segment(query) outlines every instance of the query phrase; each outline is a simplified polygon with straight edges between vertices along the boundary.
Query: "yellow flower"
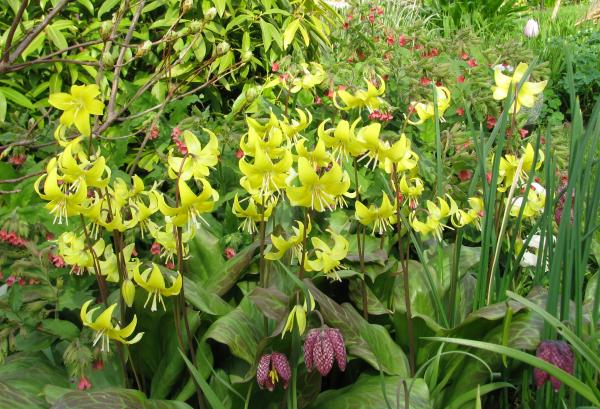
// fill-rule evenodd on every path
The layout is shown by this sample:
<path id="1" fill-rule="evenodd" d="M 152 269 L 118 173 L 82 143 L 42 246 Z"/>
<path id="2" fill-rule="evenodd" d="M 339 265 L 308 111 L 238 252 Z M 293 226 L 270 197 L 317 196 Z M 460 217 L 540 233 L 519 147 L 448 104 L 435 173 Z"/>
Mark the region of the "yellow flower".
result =
<path id="1" fill-rule="evenodd" d="M 332 149 L 332 153 L 334 157 L 338 162 L 351 156 L 357 156 L 364 151 L 361 143 L 357 140 L 354 132 L 357 125 L 360 121 L 360 117 L 353 122 L 351 126 L 347 120 L 340 120 L 336 127 L 325 130 L 325 125 L 329 120 L 328 118 L 320 124 L 317 131 L 319 139 L 322 140 L 327 148 Z"/>
<path id="2" fill-rule="evenodd" d="M 51 212 L 49 213 L 54 215 L 54 223 L 62 224 L 63 217 L 68 225 L 68 217 L 74 215 L 79 215 L 81 212 L 81 207 L 87 196 L 87 186 L 84 180 L 79 183 L 75 190 L 71 191 L 62 178 L 58 176 L 58 170 L 56 166 L 56 159 L 52 159 L 47 166 L 47 174 L 41 176 L 36 181 L 34 185 L 34 189 L 41 198 L 49 202 L 44 207 Z M 43 193 L 40 192 L 40 184 L 43 179 Z"/>
<path id="3" fill-rule="evenodd" d="M 353 95 L 345 90 L 340 90 L 335 93 L 333 99 L 335 106 L 339 109 L 349 110 L 347 109 L 367 107 L 370 110 L 378 109 L 382 104 L 380 96 L 385 93 L 385 83 L 381 77 L 379 77 L 380 88 L 376 88 L 372 81 L 366 80 L 367 86 L 367 90 L 359 90 Z M 338 96 L 346 106 L 342 108 L 338 105 L 337 100 Z"/>
<path id="4" fill-rule="evenodd" d="M 300 66 L 301 66 L 303 75 L 292 80 L 292 87 L 290 90 L 291 93 L 296 93 L 303 89 L 309 89 L 313 88 L 317 85 L 321 84 L 326 78 L 324 68 L 319 64 L 311 61 L 310 66 L 305 63 L 301 63 Z"/>
<path id="5" fill-rule="evenodd" d="M 240 183 L 248 192 L 254 196 L 263 196 L 266 203 L 273 199 L 278 192 L 286 186 L 286 180 L 293 162 L 292 152 L 285 150 L 283 156 L 278 162 L 274 163 L 271 158 L 260 148 L 256 146 L 254 159 L 253 163 L 247 162 L 245 158 L 239 162 L 239 168 L 244 175 L 240 181 Z"/>
<path id="6" fill-rule="evenodd" d="M 299 206 L 308 207 L 320 212 L 326 209 L 333 210 L 338 204 L 343 202 L 343 195 L 346 194 L 350 185 L 350 180 L 348 175 L 337 163 L 333 163 L 330 169 L 319 176 L 314 168 L 306 158 L 298 157 L 298 176 L 301 186 L 289 186 L 287 189 L 287 195 L 290 201 L 293 206 Z"/>
<path id="7" fill-rule="evenodd" d="M 265 258 L 271 260 L 276 260 L 281 259 L 288 250 L 292 249 L 292 261 L 294 257 L 299 261 L 301 260 L 303 247 L 302 244 L 304 236 L 304 225 L 301 221 L 296 221 L 298 227 L 292 227 L 294 234 L 287 239 L 287 240 L 280 236 L 271 235 L 272 246 L 277 249 L 277 253 L 272 251 L 265 254 Z M 307 236 L 311 230 L 311 223 L 309 221 L 306 233 Z"/>
<path id="8" fill-rule="evenodd" d="M 119 282 L 119 271 L 117 255 L 115 254 L 111 245 L 107 245 L 104 250 L 104 260 L 99 260 L 100 273 L 105 276 L 107 281 L 112 282 Z M 131 259 L 134 247 L 134 243 L 131 243 L 123 248 L 122 255 L 125 262 L 125 266 L 128 277 L 132 275 L 135 270 L 140 263 L 137 258 Z"/>
<path id="9" fill-rule="evenodd" d="M 59 155 L 57 164 L 63 175 L 63 180 L 76 186 L 79 181 L 83 180 L 88 187 L 95 187 L 102 188 L 106 187 L 110 179 L 111 173 L 110 167 L 106 166 L 106 161 L 103 156 L 98 155 L 91 161 L 81 148 L 79 140 L 74 140 L 66 146 L 63 152 Z M 106 173 L 104 179 L 102 176 Z"/>
<path id="10" fill-rule="evenodd" d="M 178 295 L 182 287 L 183 281 L 181 274 L 178 272 L 175 278 L 171 278 L 173 284 L 169 287 L 166 286 L 164 277 L 158 265 L 152 262 L 152 267 L 147 269 L 141 274 L 137 268 L 134 273 L 134 280 L 138 285 L 148 292 L 148 296 L 144 305 L 144 309 L 152 297 L 151 311 L 157 311 L 157 300 L 162 305 L 164 310 L 167 311 L 163 300 L 163 296 L 166 297 Z"/>
<path id="11" fill-rule="evenodd" d="M 542 93 L 546 86 L 547 81 L 535 82 L 523 82 L 519 89 L 519 84 L 523 78 L 528 69 L 528 64 L 520 63 L 515 70 L 512 77 L 503 74 L 499 66 L 496 68 L 494 74 L 496 85 L 492 87 L 494 100 L 503 100 L 507 98 L 509 90 L 512 85 L 512 91 L 516 96 L 509 110 L 509 113 L 515 113 L 519 112 L 522 105 L 530 109 L 535 105 L 536 95 Z"/>
<path id="12" fill-rule="evenodd" d="M 524 206 L 523 215 L 524 218 L 534 218 L 542 213 L 543 213 L 546 199 L 546 189 L 538 183 L 534 182 L 527 193 L 527 201 Z M 523 197 L 515 197 L 512 202 L 510 211 L 510 215 L 514 217 L 518 217 L 525 198 Z"/>
<path id="13" fill-rule="evenodd" d="M 420 178 L 416 177 L 411 178 L 407 179 L 406 175 L 403 175 L 400 181 L 399 186 L 400 191 L 409 201 L 409 207 L 414 209 L 418 204 L 418 200 L 422 194 L 424 190 L 424 183 Z"/>
<path id="14" fill-rule="evenodd" d="M 512 184 L 520 162 L 522 160 L 521 172 L 518 176 L 519 179 L 523 179 L 527 174 L 533 170 L 539 170 L 543 163 L 544 159 L 544 154 L 540 149 L 538 152 L 538 157 L 534 168 L 533 162 L 535 154 L 533 146 L 529 143 L 523 149 L 523 155 L 520 159 L 514 155 L 508 154 L 501 158 L 499 168 L 499 174 L 502 179 L 498 190 L 503 191 L 509 188 Z"/>
<path id="15" fill-rule="evenodd" d="M 440 241 L 442 240 L 443 227 L 449 227 L 443 223 L 449 217 L 454 215 L 458 211 L 458 207 L 452 198 L 447 194 L 448 202 L 442 198 L 438 196 L 438 206 L 433 202 L 428 200 L 426 203 L 428 215 L 425 222 L 420 221 L 416 216 L 416 213 L 413 212 L 410 217 L 410 223 L 413 229 L 424 236 L 431 234 Z"/>
<path id="16" fill-rule="evenodd" d="M 245 154 L 253 157 L 256 156 L 257 149 L 261 151 L 272 159 L 278 159 L 284 154 L 285 148 L 281 146 L 283 139 L 283 132 L 278 126 L 278 120 L 271 112 L 271 120 L 264 126 L 259 123 L 255 120 L 251 118 L 247 118 L 248 128 L 248 132 L 240 141 L 240 148 Z"/>
<path id="17" fill-rule="evenodd" d="M 349 244 L 347 240 L 341 235 L 336 234 L 332 231 L 327 229 L 334 241 L 333 247 L 331 247 L 317 237 L 313 237 L 311 240 L 315 252 L 316 258 L 313 260 L 307 259 L 305 263 L 305 267 L 307 271 L 322 271 L 328 278 L 340 281 L 342 280 L 336 272 L 343 267 L 341 262 L 346 256 L 348 252 Z"/>
<path id="18" fill-rule="evenodd" d="M 396 218 L 395 214 L 396 210 L 385 193 L 382 191 L 382 197 L 381 206 L 378 207 L 372 204 L 368 208 L 359 201 L 356 201 L 355 206 L 355 216 L 360 223 L 366 226 L 373 224 L 372 234 L 377 230 L 381 235 L 385 232 L 389 226 L 396 222 Z"/>
<path id="19" fill-rule="evenodd" d="M 286 332 L 292 333 L 294 325 L 294 321 L 297 325 L 299 330 L 299 335 L 303 334 L 306 328 L 306 314 L 308 311 L 308 307 L 306 299 L 301 307 L 301 305 L 295 305 L 290 312 L 284 328 L 282 332 L 282 338 L 285 336 Z M 316 305 L 313 297 L 309 291 L 310 303 L 310 311 L 314 310 Z"/>
<path id="20" fill-rule="evenodd" d="M 431 118 L 435 117 L 435 107 L 433 102 L 423 103 L 421 102 L 414 105 L 414 108 L 420 120 L 414 122 L 408 119 L 408 123 L 415 125 L 419 125 Z M 437 95 L 437 104 L 440 121 L 444 122 L 443 115 L 450 105 L 451 101 L 451 93 L 449 89 L 445 87 L 440 87 L 436 86 L 435 88 Z"/>
<path id="21" fill-rule="evenodd" d="M 93 300 L 89 300 L 83 304 L 80 313 L 80 317 L 84 326 L 86 326 L 97 332 L 93 342 L 94 347 L 101 339 L 101 351 L 106 352 L 110 352 L 110 339 L 126 344 L 134 344 L 141 340 L 143 333 L 138 333 L 132 339 L 127 340 L 133 333 L 137 324 L 137 319 L 136 314 L 128 325 L 121 329 L 119 324 L 113 325 L 112 320 L 112 315 L 118 304 L 113 304 L 107 308 L 94 320 L 92 314 L 101 307 L 96 307 L 88 311 L 88 309 Z"/>
<path id="22" fill-rule="evenodd" d="M 209 141 L 203 148 L 197 137 L 191 132 L 187 130 L 183 132 L 182 137 L 188 153 L 186 157 L 180 157 L 172 156 L 172 151 L 170 152 L 168 160 L 169 167 L 168 172 L 170 177 L 174 179 L 181 173 L 180 178 L 184 180 L 188 180 L 192 177 L 197 180 L 199 180 L 209 175 L 209 168 L 213 168 L 218 162 L 219 153 L 218 140 L 215 134 L 206 128 L 202 128 L 209 136 Z"/>
<path id="23" fill-rule="evenodd" d="M 121 288 L 121 295 L 128 307 L 132 307 L 135 297 L 136 288 L 134 284 L 131 279 L 128 278 L 123 281 Z"/>
<path id="24" fill-rule="evenodd" d="M 325 144 L 320 138 L 317 142 L 313 151 L 308 151 L 304 146 L 307 139 L 300 139 L 295 145 L 298 156 L 305 158 L 315 167 L 325 167 L 331 162 L 331 158 L 329 152 L 325 148 Z"/>
<path id="25" fill-rule="evenodd" d="M 81 86 L 75 85 L 71 86 L 71 93 L 55 93 L 50 95 L 48 101 L 51 105 L 60 110 L 64 111 L 60 118 L 60 123 L 66 126 L 70 126 L 74 124 L 81 134 L 85 136 L 89 136 L 91 132 L 90 123 L 90 115 L 102 115 L 104 107 L 104 103 L 96 98 L 100 93 L 98 86 L 94 84 Z"/>
<path id="26" fill-rule="evenodd" d="M 200 179 L 203 187 L 202 191 L 199 195 L 195 195 L 188 185 L 184 180 L 179 179 L 178 183 L 180 200 L 180 206 L 173 208 L 167 205 L 161 194 L 158 206 L 160 210 L 164 215 L 172 217 L 172 221 L 175 226 L 182 226 L 187 223 L 189 230 L 194 225 L 198 227 L 201 220 L 204 221 L 201 215 L 212 211 L 216 202 L 219 197 L 218 192 L 212 188 L 206 179 Z"/>
<path id="27" fill-rule="evenodd" d="M 472 197 L 468 199 L 470 209 L 466 211 L 459 209 L 452 216 L 452 223 L 455 227 L 460 228 L 473 223 L 477 229 L 481 229 L 480 220 L 484 214 L 484 203 L 482 198 L 476 197 Z"/>
<path id="28" fill-rule="evenodd" d="M 384 160 L 379 165 L 388 173 L 392 173 L 394 164 L 396 168 L 396 172 L 401 173 L 401 172 L 413 170 L 417 165 L 419 157 L 415 152 L 411 150 L 411 141 L 407 138 L 405 134 L 401 134 L 400 139 L 392 145 L 390 149 L 385 154 Z"/>
<path id="29" fill-rule="evenodd" d="M 172 261 L 177 252 L 177 243 L 175 239 L 173 225 L 171 218 L 167 217 L 166 220 L 167 221 L 162 229 L 160 229 L 154 225 L 150 227 L 150 232 L 155 241 L 161 246 L 161 250 L 160 257 L 164 257 L 166 262 Z M 189 247 L 188 243 L 191 241 L 195 234 L 195 229 L 184 229 L 182 233 L 183 253 L 184 258 L 189 254 Z"/>
<path id="30" fill-rule="evenodd" d="M 299 120 L 294 119 L 290 122 L 288 118 L 284 116 L 282 120 L 278 122 L 284 136 L 289 140 L 296 141 L 297 137 L 298 137 L 300 132 L 304 130 L 309 126 L 312 121 L 312 116 L 310 111 L 305 112 L 297 108 L 296 109 L 297 114 L 298 112 Z"/>
<path id="31" fill-rule="evenodd" d="M 256 202 L 252 197 L 248 198 L 248 204 L 245 210 L 240 204 L 236 193 L 234 200 L 232 211 L 237 217 L 244 218 L 244 221 L 241 223 L 240 228 L 250 234 L 257 232 L 256 222 L 267 221 L 278 201 L 272 201 L 265 205 L 264 213 L 258 210 Z"/>

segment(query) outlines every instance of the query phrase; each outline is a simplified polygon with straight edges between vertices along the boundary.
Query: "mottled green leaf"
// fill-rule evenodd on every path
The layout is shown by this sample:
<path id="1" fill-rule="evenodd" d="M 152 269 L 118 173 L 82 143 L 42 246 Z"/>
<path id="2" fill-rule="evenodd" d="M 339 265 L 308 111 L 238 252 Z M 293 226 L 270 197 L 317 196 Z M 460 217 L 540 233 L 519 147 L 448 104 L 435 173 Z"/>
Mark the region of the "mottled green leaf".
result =
<path id="1" fill-rule="evenodd" d="M 160 400 L 148 400 L 141 391 L 127 389 L 113 388 L 100 391 L 85 392 L 83 391 L 72 391 L 65 394 L 56 401 L 51 407 L 51 409 L 148 409 L 192 409 L 185 402 Z"/>

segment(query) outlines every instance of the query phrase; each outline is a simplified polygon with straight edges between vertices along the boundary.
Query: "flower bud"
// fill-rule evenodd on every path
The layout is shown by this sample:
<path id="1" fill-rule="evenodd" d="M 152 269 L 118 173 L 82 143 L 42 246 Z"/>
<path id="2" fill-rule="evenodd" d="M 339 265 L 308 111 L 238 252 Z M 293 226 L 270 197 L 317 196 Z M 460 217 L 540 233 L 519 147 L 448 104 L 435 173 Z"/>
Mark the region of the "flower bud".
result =
<path id="1" fill-rule="evenodd" d="M 109 51 L 105 51 L 102 55 L 102 62 L 105 68 L 108 69 L 112 68 L 114 65 L 114 58 L 110 52 Z"/>
<path id="2" fill-rule="evenodd" d="M 216 16 L 217 14 L 217 10 L 215 7 L 211 7 L 205 12 L 204 17 L 204 21 L 208 22 L 213 20 Z"/>
<path id="3" fill-rule="evenodd" d="M 184 0 L 182 6 L 182 15 L 185 14 L 191 10 L 193 6 L 193 0 Z"/>
<path id="4" fill-rule="evenodd" d="M 228 42 L 224 41 L 217 45 L 216 52 L 217 56 L 221 56 L 227 53 L 230 49 L 230 45 Z"/>
<path id="5" fill-rule="evenodd" d="M 107 41 L 110 37 L 111 31 L 113 26 L 112 22 L 108 21 L 104 21 L 101 23 L 100 30 L 100 35 L 103 41 Z"/>
<path id="6" fill-rule="evenodd" d="M 194 20 L 190 22 L 190 24 L 188 30 L 190 33 L 191 34 L 195 34 L 201 31 L 203 27 L 203 23 L 198 20 Z"/>
<path id="7" fill-rule="evenodd" d="M 127 279 L 123 281 L 123 282 L 121 290 L 121 294 L 124 300 L 128 307 L 132 307 L 135 298 L 135 294 L 136 288 L 132 281 L 128 279 Z"/>
<path id="8" fill-rule="evenodd" d="M 251 87 L 246 93 L 246 98 L 248 102 L 253 102 L 260 94 L 262 90 L 261 87 Z"/>
<path id="9" fill-rule="evenodd" d="M 138 47 L 138 48 L 135 56 L 138 58 L 143 56 L 150 50 L 152 46 L 152 42 L 148 40 L 147 40 Z"/>
<path id="10" fill-rule="evenodd" d="M 241 58 L 243 62 L 248 62 L 253 56 L 253 55 L 252 51 L 248 50 L 242 53 Z"/>
<path id="11" fill-rule="evenodd" d="M 529 19 L 526 24 L 524 30 L 524 35 L 529 38 L 534 38 L 538 36 L 540 32 L 539 25 L 536 20 L 532 19 Z"/>

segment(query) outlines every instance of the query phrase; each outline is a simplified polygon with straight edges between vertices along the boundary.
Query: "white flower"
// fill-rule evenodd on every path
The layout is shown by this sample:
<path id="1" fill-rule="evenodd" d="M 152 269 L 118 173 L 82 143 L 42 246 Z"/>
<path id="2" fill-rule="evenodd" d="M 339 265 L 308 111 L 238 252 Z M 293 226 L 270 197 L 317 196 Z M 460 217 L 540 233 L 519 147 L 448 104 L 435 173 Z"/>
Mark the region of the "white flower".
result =
<path id="1" fill-rule="evenodd" d="M 524 252 L 523 256 L 519 264 L 523 267 L 535 267 L 537 264 L 537 255 L 533 253 L 529 252 Z"/>
<path id="2" fill-rule="evenodd" d="M 498 64 L 495 66 L 493 68 L 494 71 L 498 69 L 499 70 L 502 72 L 511 73 L 513 73 L 515 68 L 508 64 L 502 63 L 503 64 Z"/>
<path id="3" fill-rule="evenodd" d="M 348 3 L 344 0 L 324 0 L 324 2 L 333 8 L 338 9 L 343 9 L 349 7 L 349 3 Z"/>
<path id="4" fill-rule="evenodd" d="M 524 29 L 524 33 L 526 37 L 530 38 L 534 38 L 538 36 L 540 32 L 539 25 L 537 21 L 533 19 L 529 19 L 526 24 Z"/>

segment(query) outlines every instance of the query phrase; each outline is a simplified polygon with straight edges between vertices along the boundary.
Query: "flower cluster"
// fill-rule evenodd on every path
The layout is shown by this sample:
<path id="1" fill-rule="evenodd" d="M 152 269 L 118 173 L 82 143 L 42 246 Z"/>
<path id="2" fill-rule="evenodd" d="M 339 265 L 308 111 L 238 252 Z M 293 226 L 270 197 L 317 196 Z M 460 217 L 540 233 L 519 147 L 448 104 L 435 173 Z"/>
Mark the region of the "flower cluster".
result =
<path id="1" fill-rule="evenodd" d="M 13 231 L 8 231 L 4 229 L 0 229 L 0 241 L 4 242 L 11 246 L 16 247 L 25 247 L 27 242 L 26 240 Z"/>

